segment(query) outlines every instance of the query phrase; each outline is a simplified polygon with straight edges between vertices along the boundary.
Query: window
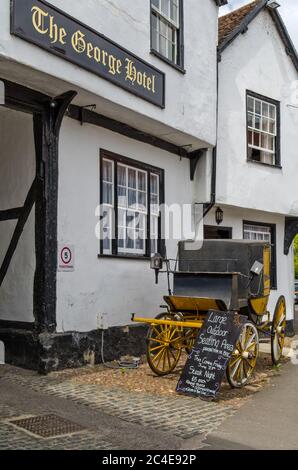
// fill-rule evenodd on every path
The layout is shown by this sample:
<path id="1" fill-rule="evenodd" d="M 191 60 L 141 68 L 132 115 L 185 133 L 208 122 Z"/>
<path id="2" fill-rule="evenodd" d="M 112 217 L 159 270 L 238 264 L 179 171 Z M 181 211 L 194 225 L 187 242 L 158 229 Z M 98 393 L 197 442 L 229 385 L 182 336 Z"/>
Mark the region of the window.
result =
<path id="1" fill-rule="evenodd" d="M 139 162 L 104 151 L 101 151 L 101 182 L 100 188 L 101 198 L 101 254 L 108 255 L 128 255 L 145 257 L 161 251 L 160 228 L 160 206 L 162 199 L 163 171 L 157 168 L 146 165 Z"/>
<path id="2" fill-rule="evenodd" d="M 152 51 L 157 53 L 171 63 L 183 68 L 183 25 L 182 4 L 182 0 L 151 0 L 151 43 Z"/>
<path id="3" fill-rule="evenodd" d="M 276 260 L 276 226 L 273 224 L 262 224 L 251 222 L 244 222 L 243 227 L 243 238 L 246 240 L 258 241 L 262 241 L 267 242 L 271 244 L 271 287 L 276 289 L 277 285 Z"/>
<path id="4" fill-rule="evenodd" d="M 279 103 L 275 101 L 267 99 L 255 94 L 248 92 L 247 95 L 247 130 L 248 160 L 266 164 L 280 166 L 279 147 Z"/>

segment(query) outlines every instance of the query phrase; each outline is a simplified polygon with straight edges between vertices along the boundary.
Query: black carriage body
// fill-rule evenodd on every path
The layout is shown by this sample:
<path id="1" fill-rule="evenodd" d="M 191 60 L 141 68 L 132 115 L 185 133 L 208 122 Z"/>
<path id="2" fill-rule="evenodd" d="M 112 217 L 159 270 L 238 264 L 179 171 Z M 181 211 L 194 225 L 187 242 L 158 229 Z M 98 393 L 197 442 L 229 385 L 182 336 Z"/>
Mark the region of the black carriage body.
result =
<path id="1" fill-rule="evenodd" d="M 216 299 L 220 307 L 221 301 L 224 308 L 234 310 L 247 306 L 249 299 L 256 298 L 260 298 L 264 296 L 264 277 L 263 273 L 259 276 L 251 276 L 251 269 L 255 261 L 258 261 L 264 265 L 264 249 L 269 247 L 268 243 L 260 242 L 225 240 L 205 240 L 200 250 L 191 250 L 187 249 L 188 242 L 180 242 L 178 250 L 178 271 L 174 273 L 174 295 Z"/>

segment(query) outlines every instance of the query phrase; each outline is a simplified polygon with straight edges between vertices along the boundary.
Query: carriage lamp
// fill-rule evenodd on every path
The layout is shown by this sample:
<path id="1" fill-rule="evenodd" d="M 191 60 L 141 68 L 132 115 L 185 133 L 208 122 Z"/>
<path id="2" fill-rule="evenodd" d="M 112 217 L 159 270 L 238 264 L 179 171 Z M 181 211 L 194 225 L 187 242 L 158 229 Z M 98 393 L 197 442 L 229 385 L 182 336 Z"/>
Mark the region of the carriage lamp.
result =
<path id="1" fill-rule="evenodd" d="M 223 210 L 219 207 L 218 207 L 215 213 L 215 219 L 217 224 L 220 225 L 223 221 Z"/>
<path id="2" fill-rule="evenodd" d="M 257 276 L 261 275 L 262 271 L 263 271 L 264 265 L 258 261 L 255 261 L 250 270 L 252 274 Z"/>
<path id="3" fill-rule="evenodd" d="M 163 259 L 161 255 L 157 253 L 152 256 L 151 258 L 150 265 L 151 269 L 154 269 L 155 271 L 155 283 L 158 284 L 158 278 L 159 272 L 163 267 Z"/>

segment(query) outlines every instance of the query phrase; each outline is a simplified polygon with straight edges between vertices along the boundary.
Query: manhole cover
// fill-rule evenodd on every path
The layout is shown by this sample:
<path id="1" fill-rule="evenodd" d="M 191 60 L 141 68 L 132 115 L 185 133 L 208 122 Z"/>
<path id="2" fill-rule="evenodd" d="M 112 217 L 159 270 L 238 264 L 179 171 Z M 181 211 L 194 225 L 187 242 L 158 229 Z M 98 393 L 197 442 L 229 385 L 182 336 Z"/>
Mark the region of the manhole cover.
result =
<path id="1" fill-rule="evenodd" d="M 56 415 L 50 414 L 52 415 L 47 415 L 31 417 L 27 418 L 16 419 L 10 420 L 10 423 L 31 433 L 38 436 L 45 438 L 54 437 L 77 432 L 82 432 L 85 428 L 77 424 L 60 417 Z"/>

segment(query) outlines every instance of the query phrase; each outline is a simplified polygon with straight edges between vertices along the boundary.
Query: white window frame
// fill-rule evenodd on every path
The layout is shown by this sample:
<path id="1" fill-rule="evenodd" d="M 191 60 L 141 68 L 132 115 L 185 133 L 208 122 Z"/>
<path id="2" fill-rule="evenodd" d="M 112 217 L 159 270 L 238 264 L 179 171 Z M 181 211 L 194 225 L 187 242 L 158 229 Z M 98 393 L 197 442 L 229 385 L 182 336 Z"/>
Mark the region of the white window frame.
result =
<path id="1" fill-rule="evenodd" d="M 107 255 L 120 255 L 145 256 L 147 253 L 147 247 L 150 251 L 149 255 L 154 254 L 152 250 L 154 240 L 154 249 L 158 249 L 159 245 L 160 196 L 160 192 L 161 174 L 158 169 L 154 170 L 152 167 L 144 165 L 144 170 L 141 163 L 135 165 L 126 163 L 125 160 L 111 154 L 111 158 L 103 152 L 101 157 L 102 165 L 102 171 L 104 162 L 109 162 L 112 166 L 112 182 L 103 179 L 103 174 L 100 175 L 100 185 L 107 184 L 112 185 L 112 204 L 104 203 L 102 201 L 101 214 L 108 212 L 108 219 L 101 219 L 101 247 L 100 254 Z M 127 244 L 128 236 L 128 230 L 134 230 L 134 236 L 143 232 L 143 249 L 124 247 L 119 247 L 119 240 L 126 240 L 125 245 Z M 120 187 L 124 189 L 125 199 L 119 205 L 119 197 L 115 202 L 115 175 L 117 171 L 117 196 Z M 129 207 L 128 191 L 136 191 L 136 205 Z M 104 249 L 103 244 L 103 234 L 107 227 L 108 222 L 109 245 L 109 249 Z M 129 172 L 130 168 L 135 174 L 135 188 L 129 186 Z M 116 237 L 116 233 L 115 220 L 118 220 L 117 227 L 117 242 L 116 254 L 113 248 L 113 241 Z M 152 185 L 151 181 L 151 177 L 156 178 L 156 182 L 157 192 L 151 192 Z M 128 226 L 127 218 L 134 213 L 137 215 L 133 218 L 134 226 Z M 125 171 L 125 182 L 120 180 L 119 169 L 122 167 Z M 151 205 L 151 193 L 157 200 L 157 207 Z M 141 229 L 137 227 L 139 216 L 144 218 Z M 147 245 L 147 236 L 149 228 L 147 223 L 150 223 L 150 243 Z M 143 174 L 143 180 L 139 188 L 139 175 Z M 124 212 L 123 221 L 120 220 L 120 210 Z M 154 217 L 156 230 L 154 228 L 151 222 Z M 115 210 L 118 210 L 118 218 L 115 217 Z M 140 200 L 139 193 L 144 195 Z M 141 205 L 144 200 L 146 207 Z M 123 231 L 127 238 L 123 238 Z M 103 187 L 101 193 L 103 198 Z M 148 181 L 150 185 L 148 189 Z"/>
<path id="2" fill-rule="evenodd" d="M 271 227 L 263 225 L 261 223 L 256 225 L 250 224 L 244 224 L 244 239 L 254 241 L 262 241 L 267 242 L 271 244 L 271 238 L 272 236 Z M 248 237 L 245 236 L 248 235 Z"/>
<path id="3" fill-rule="evenodd" d="M 112 167 L 112 181 L 107 181 L 103 179 L 103 177 L 102 176 L 101 182 L 112 186 L 112 204 L 104 203 L 103 202 L 102 207 L 103 211 L 107 210 L 108 214 L 108 218 L 109 224 L 108 230 L 111 236 L 109 240 L 109 245 L 110 245 L 109 249 L 103 249 L 103 254 L 112 254 L 112 241 L 114 233 L 113 232 L 113 220 L 114 198 L 114 161 L 110 159 L 106 158 L 103 158 L 103 162 L 105 161 L 110 163 Z M 101 232 L 102 238 L 103 240 L 104 220 L 102 220 L 101 228 Z"/>
<path id="4" fill-rule="evenodd" d="M 277 151 L 278 123 L 277 119 L 278 115 L 278 109 L 277 105 L 268 100 L 257 97 L 247 92 L 247 141 L 248 149 L 260 150 L 260 160 L 248 157 L 249 160 L 255 162 L 259 162 L 271 165 L 277 165 Z M 253 110 L 250 110 L 249 105 L 249 100 L 253 100 Z M 259 145 L 255 144 L 255 135 L 258 135 Z M 273 119 L 270 115 L 270 110 L 274 110 Z M 270 156 L 270 161 L 266 161 L 266 154 Z M 268 147 L 271 140 L 273 144 L 273 148 Z M 270 132 L 270 124 L 273 125 L 273 132 Z M 260 112 L 257 112 L 257 104 L 260 108 Z M 251 115 L 252 124 L 249 126 L 250 118 Z M 249 140 L 249 133 L 251 133 L 251 143 Z M 262 142 L 267 142 L 267 146 L 262 144 Z M 259 127 L 255 124 L 259 121 Z M 264 111 L 267 107 L 268 113 Z M 265 129 L 265 123 L 267 124 Z"/>
<path id="5" fill-rule="evenodd" d="M 181 6 L 180 4 L 180 0 L 177 0 L 177 20 L 175 21 L 169 16 L 164 13 L 161 8 L 161 0 L 159 0 L 159 7 L 157 7 L 151 2 L 151 15 L 155 15 L 157 20 L 157 29 L 155 30 L 152 24 L 152 29 L 151 33 L 152 37 L 152 44 L 153 42 L 153 36 L 156 35 L 156 48 L 153 49 L 175 65 L 179 65 L 179 50 L 180 46 L 179 41 L 179 34 L 181 26 L 180 23 L 180 10 Z M 160 22 L 164 22 L 174 33 L 174 42 L 168 35 L 168 29 L 167 34 L 165 37 L 162 33 L 161 35 L 160 27 Z M 160 49 L 160 35 L 166 40 L 166 55 L 164 55 Z M 174 47 L 174 56 L 175 57 L 171 58 L 169 52 L 169 46 L 170 42 Z M 169 2 L 173 2 L 176 0 L 169 0 Z"/>
<path id="6" fill-rule="evenodd" d="M 125 211 L 126 224 L 120 227 L 118 221 L 118 232 L 120 228 L 128 230 L 127 220 L 129 212 L 137 214 L 139 213 L 145 216 L 144 232 L 144 236 L 143 240 L 144 244 L 144 249 L 130 248 L 120 248 L 118 245 L 118 253 L 127 253 L 144 255 L 146 252 L 146 241 L 147 219 L 149 210 L 148 207 L 148 191 L 147 182 L 148 172 L 144 171 L 132 166 L 121 163 L 118 163 L 117 167 L 125 168 L 126 176 L 126 184 L 125 186 L 117 184 L 118 188 L 120 187 L 125 188 L 126 192 L 126 205 L 121 207 L 118 203 L 118 209 Z M 132 188 L 128 186 L 128 174 L 129 168 L 136 172 L 136 188 Z M 134 208 L 128 206 L 128 191 L 130 190 L 136 192 L 136 207 Z M 144 191 L 139 191 L 138 186 L 138 174 L 145 174 L 146 190 Z M 138 192 L 143 192 L 146 197 L 146 209 L 140 209 L 138 198 Z M 134 227 L 129 229 L 136 231 L 137 216 L 134 219 Z M 119 233 L 118 235 L 118 241 L 119 239 Z M 123 239 L 127 240 L 128 238 Z"/>

